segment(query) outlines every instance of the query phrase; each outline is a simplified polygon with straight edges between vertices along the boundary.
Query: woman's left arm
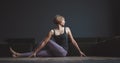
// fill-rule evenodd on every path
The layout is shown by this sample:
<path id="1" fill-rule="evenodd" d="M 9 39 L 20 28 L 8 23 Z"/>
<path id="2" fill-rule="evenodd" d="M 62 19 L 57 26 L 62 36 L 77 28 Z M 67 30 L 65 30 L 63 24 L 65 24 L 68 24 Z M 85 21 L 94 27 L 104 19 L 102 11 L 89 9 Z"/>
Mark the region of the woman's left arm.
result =
<path id="1" fill-rule="evenodd" d="M 81 55 L 82 56 L 86 56 L 80 49 L 77 43 L 73 37 L 73 36 L 69 27 L 66 27 L 66 31 L 68 35 L 68 36 L 70 39 L 70 40 L 72 43 L 77 49 Z"/>

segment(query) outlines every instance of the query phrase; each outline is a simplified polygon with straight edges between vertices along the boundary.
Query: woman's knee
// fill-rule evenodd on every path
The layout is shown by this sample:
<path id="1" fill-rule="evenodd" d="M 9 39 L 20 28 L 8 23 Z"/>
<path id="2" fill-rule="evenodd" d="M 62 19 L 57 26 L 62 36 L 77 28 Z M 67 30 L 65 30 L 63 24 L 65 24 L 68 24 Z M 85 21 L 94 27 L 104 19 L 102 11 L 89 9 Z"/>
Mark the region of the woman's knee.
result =
<path id="1" fill-rule="evenodd" d="M 52 40 L 49 40 L 48 43 L 48 45 L 53 45 L 53 43 L 56 43 Z"/>

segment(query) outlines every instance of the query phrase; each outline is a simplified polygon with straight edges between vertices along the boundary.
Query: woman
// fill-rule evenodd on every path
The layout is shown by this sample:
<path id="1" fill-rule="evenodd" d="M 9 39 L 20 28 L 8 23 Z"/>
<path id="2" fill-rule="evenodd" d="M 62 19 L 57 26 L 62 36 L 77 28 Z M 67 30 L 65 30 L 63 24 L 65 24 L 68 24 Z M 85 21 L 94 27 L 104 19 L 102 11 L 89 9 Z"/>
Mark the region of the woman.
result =
<path id="1" fill-rule="evenodd" d="M 13 57 L 25 57 L 23 56 L 33 57 L 40 56 L 38 57 L 45 56 L 58 56 L 63 57 L 67 55 L 68 51 L 68 38 L 70 38 L 70 40 L 75 47 L 76 47 L 79 52 L 81 56 L 85 56 L 85 55 L 80 49 L 77 43 L 74 39 L 72 35 L 71 31 L 69 27 L 64 27 L 65 23 L 65 18 L 64 17 L 60 15 L 56 15 L 53 21 L 56 26 L 54 29 L 51 29 L 46 37 L 37 48 L 33 51 L 32 52 L 20 53 L 15 52 L 11 47 L 10 49 L 11 53 L 12 51 Z M 45 50 L 40 50 L 46 46 L 46 45 L 49 47 Z M 51 38 L 54 38 L 54 40 L 51 40 Z"/>

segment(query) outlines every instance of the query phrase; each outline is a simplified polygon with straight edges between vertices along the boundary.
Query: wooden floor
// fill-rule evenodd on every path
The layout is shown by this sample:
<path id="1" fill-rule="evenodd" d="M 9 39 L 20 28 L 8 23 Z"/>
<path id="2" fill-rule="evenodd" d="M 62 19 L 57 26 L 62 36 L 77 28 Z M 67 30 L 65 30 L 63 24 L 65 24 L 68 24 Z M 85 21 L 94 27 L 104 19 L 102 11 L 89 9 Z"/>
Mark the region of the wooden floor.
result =
<path id="1" fill-rule="evenodd" d="M 37 58 L 39 57 L 35 58 L 12 58 L 8 57 L 10 58 L 0 58 L 0 63 L 120 63 L 120 58 L 116 57 L 41 57 Z"/>

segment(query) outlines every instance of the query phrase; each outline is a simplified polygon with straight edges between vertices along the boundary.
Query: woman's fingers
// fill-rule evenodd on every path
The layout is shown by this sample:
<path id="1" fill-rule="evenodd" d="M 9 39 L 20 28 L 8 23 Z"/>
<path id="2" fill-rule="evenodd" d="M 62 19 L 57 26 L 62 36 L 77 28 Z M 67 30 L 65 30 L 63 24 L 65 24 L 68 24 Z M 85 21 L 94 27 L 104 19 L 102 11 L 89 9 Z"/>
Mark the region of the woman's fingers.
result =
<path id="1" fill-rule="evenodd" d="M 36 53 L 34 53 L 28 57 L 32 58 L 30 57 L 36 57 Z"/>

